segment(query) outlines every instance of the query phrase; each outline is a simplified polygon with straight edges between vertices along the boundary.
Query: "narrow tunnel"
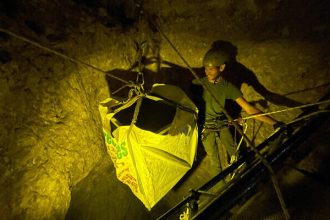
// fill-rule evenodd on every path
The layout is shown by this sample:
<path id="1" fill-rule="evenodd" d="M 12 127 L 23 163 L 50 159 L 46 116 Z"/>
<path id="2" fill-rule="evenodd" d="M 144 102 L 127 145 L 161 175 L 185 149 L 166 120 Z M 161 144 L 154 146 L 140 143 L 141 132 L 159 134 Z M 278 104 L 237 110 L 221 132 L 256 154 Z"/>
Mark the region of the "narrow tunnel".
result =
<path id="1" fill-rule="evenodd" d="M 265 112 L 274 112 L 317 102 L 329 92 L 330 78 L 330 57 L 329 53 L 330 29 L 329 17 L 330 3 L 324 0 L 309 1 L 305 0 L 271 0 L 267 1 L 253 0 L 205 0 L 160 1 L 152 0 L 76 0 L 62 1 L 35 0 L 31 1 L 1 0 L 0 5 L 0 123 L 0 207 L 1 219 L 155 219 L 182 200 L 190 190 L 198 187 L 210 179 L 207 166 L 202 163 L 205 153 L 202 146 L 198 144 L 195 163 L 185 176 L 150 210 L 134 195 L 129 187 L 117 179 L 115 166 L 107 151 L 99 108 L 100 103 L 110 97 L 128 101 L 132 87 L 131 82 L 143 82 L 143 91 L 150 92 L 154 84 L 167 84 L 177 86 L 198 105 L 198 100 L 194 100 L 190 82 L 195 78 L 191 70 L 200 77 L 204 77 L 203 56 L 210 47 L 218 47 L 227 51 L 234 64 L 224 77 L 241 90 L 246 100 Z M 329 173 L 318 169 L 315 160 L 327 161 L 329 145 L 326 140 L 328 131 L 324 125 L 312 140 L 322 147 L 297 165 L 295 170 L 300 175 L 289 175 L 290 171 L 285 170 L 280 172 L 281 183 L 304 182 L 329 196 Z M 251 208 L 254 200 L 277 202 L 276 198 L 258 194 L 234 215 L 232 219 L 262 219 L 274 216 L 282 220 L 283 216 Z M 321 219 L 328 219 L 330 215 L 326 208 L 330 200 L 322 197 L 319 210 L 306 201 L 307 208 L 301 203 L 290 208 L 296 218 L 305 217 Z M 246 134 L 257 146 L 273 132 L 272 127 L 252 119 L 247 121 Z M 289 123 L 304 111 L 301 107 L 271 115 L 278 121 Z M 145 113 L 153 124 L 159 119 L 168 120 L 165 112 L 172 117 L 176 112 L 170 107 L 158 106 L 157 118 L 152 118 L 153 109 Z M 318 185 L 301 177 L 313 173 L 320 174 L 324 185 Z M 300 191 L 289 184 L 293 189 L 284 189 L 284 194 L 290 195 L 289 204 Z M 242 112 L 230 103 L 226 103 L 235 117 Z M 124 114 L 121 119 L 130 123 L 132 117 Z M 308 210 L 299 215 L 296 206 Z M 256 215 L 243 211 L 248 209 L 255 210 Z M 281 213 L 281 208 L 275 207 L 276 212 Z M 267 191 L 266 182 L 261 190 Z"/>

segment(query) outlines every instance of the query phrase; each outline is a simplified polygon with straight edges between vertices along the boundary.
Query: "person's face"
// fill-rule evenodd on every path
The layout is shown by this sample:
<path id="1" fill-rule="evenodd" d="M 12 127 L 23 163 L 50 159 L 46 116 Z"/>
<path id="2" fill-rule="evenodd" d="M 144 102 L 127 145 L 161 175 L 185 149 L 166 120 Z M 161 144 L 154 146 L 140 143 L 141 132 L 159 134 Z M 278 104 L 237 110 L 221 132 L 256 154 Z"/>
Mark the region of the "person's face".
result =
<path id="1" fill-rule="evenodd" d="M 225 68 L 225 66 L 227 65 L 223 64 L 218 67 L 205 67 L 205 73 L 207 77 L 208 81 L 214 83 L 219 77 L 221 73 Z"/>
<path id="2" fill-rule="evenodd" d="M 220 72 L 219 67 L 205 67 L 205 73 L 208 80 L 208 81 L 213 82 L 219 77 Z"/>
<path id="3" fill-rule="evenodd" d="M 209 82 L 213 82 L 212 83 L 216 81 L 220 75 L 220 73 L 224 70 L 225 66 L 225 64 L 223 64 L 218 67 L 205 67 L 205 73 L 207 78 Z"/>

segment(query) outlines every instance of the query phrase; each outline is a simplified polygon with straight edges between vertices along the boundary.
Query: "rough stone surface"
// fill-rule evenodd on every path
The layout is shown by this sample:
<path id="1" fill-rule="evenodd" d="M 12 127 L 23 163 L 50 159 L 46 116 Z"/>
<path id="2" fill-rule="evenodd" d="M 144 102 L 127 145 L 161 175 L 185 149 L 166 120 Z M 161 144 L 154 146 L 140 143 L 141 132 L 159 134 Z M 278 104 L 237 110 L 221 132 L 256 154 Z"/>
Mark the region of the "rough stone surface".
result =
<path id="1" fill-rule="evenodd" d="M 189 1 L 147 0 L 141 6 L 134 1 L 86 1 L 82 0 L 60 1 L 37 0 L 25 2 L 14 0 L 0 1 L 0 27 L 68 56 L 59 56 L 48 50 L 0 32 L 0 214 L 6 219 L 64 219 L 69 209 L 68 217 L 77 217 L 78 202 L 70 205 L 71 193 L 81 192 L 102 193 L 97 191 L 92 192 L 91 181 L 100 182 L 102 170 L 110 175 L 104 180 L 123 193 L 115 194 L 109 191 L 109 197 L 125 205 L 115 216 L 120 219 L 132 209 L 139 217 L 155 217 L 157 213 L 182 198 L 185 191 L 172 191 L 168 196 L 170 203 L 162 200 L 152 213 L 146 214 L 138 201 L 132 200 L 132 204 L 124 202 L 132 199 L 133 195 L 115 179 L 113 167 L 105 150 L 98 107 L 99 103 L 124 84 L 106 75 L 106 71 L 127 80 L 135 80 L 140 47 L 144 56 L 145 88 L 150 88 L 153 83 L 169 83 L 178 85 L 188 92 L 189 84 L 192 77 L 185 64 L 158 30 L 150 21 L 156 22 L 186 60 L 195 70 L 200 66 L 203 55 L 213 42 L 220 40 L 229 42 L 238 49 L 237 61 L 255 76 L 259 84 L 250 85 L 245 82 L 241 86 L 244 96 L 265 111 L 279 110 L 295 104 L 313 103 L 329 91 L 329 11 L 329 3 L 325 1 L 278 1 L 238 0 L 234 1 L 198 0 Z M 249 119 L 248 135 L 257 145 L 272 132 L 271 128 Z M 297 116 L 301 109 L 274 115 L 276 119 L 288 122 Z M 181 187 L 187 190 L 206 180 L 207 174 L 194 177 Z M 117 95 L 127 96 L 128 89 L 120 91 Z M 259 89 L 261 84 L 266 90 Z"/>

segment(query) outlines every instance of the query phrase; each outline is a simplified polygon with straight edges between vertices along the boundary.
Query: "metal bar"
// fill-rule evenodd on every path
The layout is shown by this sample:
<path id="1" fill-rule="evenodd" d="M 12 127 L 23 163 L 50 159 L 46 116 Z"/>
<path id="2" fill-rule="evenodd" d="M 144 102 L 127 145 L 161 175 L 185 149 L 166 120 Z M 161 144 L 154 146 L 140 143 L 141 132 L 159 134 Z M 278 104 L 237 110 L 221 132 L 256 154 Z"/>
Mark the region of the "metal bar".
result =
<path id="1" fill-rule="evenodd" d="M 231 165 L 216 176 L 201 186 L 197 189 L 192 191 L 196 192 L 201 191 L 206 191 L 208 190 L 220 181 L 224 179 L 227 175 L 231 173 L 241 165 L 247 160 L 252 158 L 253 156 L 254 158 L 254 153 L 255 152 L 251 151 L 244 155 Z M 158 218 L 156 219 L 161 220 L 168 219 L 171 215 L 177 212 L 184 207 L 187 203 L 193 199 L 196 199 L 196 193 L 192 193 L 189 195 L 175 206 L 171 209 Z M 261 150 L 267 146 L 270 142 L 275 140 L 281 133 L 285 131 L 284 127 L 283 129 L 280 129 L 275 132 L 262 143 L 257 146 L 258 150 Z"/>
<path id="2" fill-rule="evenodd" d="M 208 206 L 203 208 L 203 211 L 199 211 L 195 218 L 200 219 L 210 219 L 212 216 L 205 217 L 206 213 L 210 212 L 218 215 L 222 214 L 226 211 L 242 197 L 250 192 L 257 183 L 259 181 L 266 176 L 268 176 L 264 166 L 260 161 L 252 163 L 244 173 L 239 180 L 229 184 L 223 189 L 222 193 L 215 198 Z M 284 159 L 291 151 L 295 147 L 307 137 L 315 130 L 314 128 L 324 122 L 328 114 L 321 114 L 310 120 L 305 125 L 300 128 L 275 151 L 270 155 L 267 156 L 267 160 L 272 164 L 279 163 L 279 161 Z M 167 219 L 175 213 L 179 212 L 190 201 L 198 198 L 198 191 L 206 191 L 223 179 L 237 168 L 248 159 L 255 157 L 254 152 L 250 151 L 232 165 L 197 189 L 174 207 L 158 218 L 160 220 Z M 285 127 L 281 128 L 275 132 L 257 147 L 259 151 L 263 149 L 282 134 L 291 129 L 290 126 L 295 124 L 300 121 L 295 119 L 294 123 L 289 124 L 289 127 Z M 199 218 L 200 214 L 204 218 Z"/>
<path id="3" fill-rule="evenodd" d="M 192 219 L 217 219 L 224 214 L 238 201 L 245 195 L 247 195 L 256 185 L 262 178 L 266 178 L 268 176 L 264 166 L 260 161 L 257 165 L 246 171 L 245 175 L 240 179 L 236 183 L 229 186 L 223 191 L 206 206 L 192 217 Z M 278 150 L 267 156 L 267 160 L 273 165 L 277 165 L 289 155 L 292 150 L 302 142 L 316 130 L 315 127 L 319 126 L 326 121 L 327 115 L 323 114 L 318 117 L 313 119 L 312 119 L 301 128 L 291 137 L 285 142 L 281 146 Z"/>

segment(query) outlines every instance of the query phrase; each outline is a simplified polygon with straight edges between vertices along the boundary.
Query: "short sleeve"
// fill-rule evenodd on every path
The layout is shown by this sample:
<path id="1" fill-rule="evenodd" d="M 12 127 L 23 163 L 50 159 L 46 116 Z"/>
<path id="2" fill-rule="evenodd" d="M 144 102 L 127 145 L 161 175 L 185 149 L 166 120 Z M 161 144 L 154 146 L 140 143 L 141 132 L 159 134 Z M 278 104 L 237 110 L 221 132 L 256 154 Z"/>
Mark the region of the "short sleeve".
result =
<path id="1" fill-rule="evenodd" d="M 242 92 L 235 86 L 232 83 L 228 82 L 228 88 L 227 92 L 228 90 L 227 98 L 234 100 L 236 100 L 238 98 L 243 96 Z"/>
<path id="2" fill-rule="evenodd" d="M 192 80 L 192 84 L 197 85 L 202 85 L 201 81 L 200 83 L 201 78 L 200 80 L 194 79 Z"/>

